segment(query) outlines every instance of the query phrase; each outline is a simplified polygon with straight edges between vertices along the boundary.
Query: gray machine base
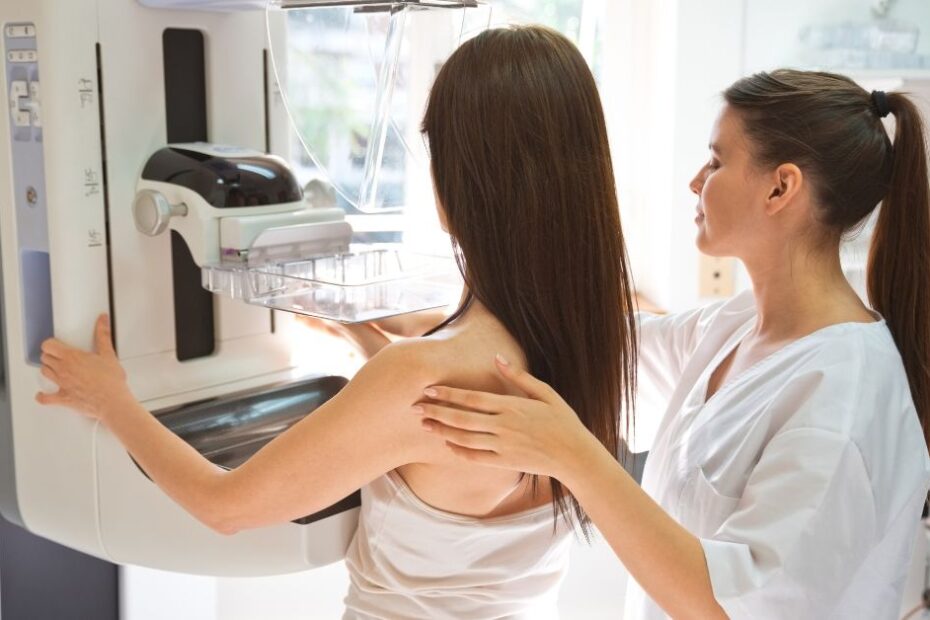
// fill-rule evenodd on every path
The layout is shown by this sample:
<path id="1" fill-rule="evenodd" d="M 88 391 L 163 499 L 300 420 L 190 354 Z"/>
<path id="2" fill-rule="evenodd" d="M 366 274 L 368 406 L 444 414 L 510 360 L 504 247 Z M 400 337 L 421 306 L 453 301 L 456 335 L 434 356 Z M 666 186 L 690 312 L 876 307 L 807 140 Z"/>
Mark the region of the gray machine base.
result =
<path id="1" fill-rule="evenodd" d="M 23 529 L 0 518 L 0 620 L 119 620 L 118 566 L 73 550 L 34 535 Z"/>

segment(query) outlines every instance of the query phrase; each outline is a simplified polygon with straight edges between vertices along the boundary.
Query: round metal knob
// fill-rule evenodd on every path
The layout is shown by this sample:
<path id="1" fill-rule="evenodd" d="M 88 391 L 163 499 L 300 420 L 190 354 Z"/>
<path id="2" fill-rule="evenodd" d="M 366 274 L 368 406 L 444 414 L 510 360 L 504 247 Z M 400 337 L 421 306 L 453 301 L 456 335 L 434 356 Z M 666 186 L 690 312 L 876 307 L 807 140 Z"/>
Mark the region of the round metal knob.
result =
<path id="1" fill-rule="evenodd" d="M 332 208 L 337 206 L 336 194 L 334 187 L 330 184 L 320 179 L 312 179 L 303 188 L 305 200 L 310 208 Z"/>
<path id="2" fill-rule="evenodd" d="M 147 189 L 138 191 L 133 202 L 133 211 L 135 224 L 138 231 L 149 236 L 157 236 L 166 230 L 171 217 L 178 216 L 186 216 L 188 212 L 186 204 L 173 205 L 159 192 Z"/>

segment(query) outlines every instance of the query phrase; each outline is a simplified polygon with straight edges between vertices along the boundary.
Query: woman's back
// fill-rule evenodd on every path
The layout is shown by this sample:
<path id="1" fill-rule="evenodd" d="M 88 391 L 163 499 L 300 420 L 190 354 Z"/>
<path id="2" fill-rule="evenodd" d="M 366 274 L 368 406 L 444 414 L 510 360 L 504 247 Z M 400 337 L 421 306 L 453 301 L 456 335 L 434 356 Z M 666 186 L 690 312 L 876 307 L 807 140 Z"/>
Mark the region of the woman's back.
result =
<path id="1" fill-rule="evenodd" d="M 558 588 L 567 569 L 572 533 L 564 521 L 553 522 L 551 506 L 545 505 L 500 517 L 476 518 L 438 510 L 418 499 L 395 470 L 362 488 L 362 505 L 358 529 L 345 557 L 352 583 L 345 600 L 347 620 L 367 620 L 374 618 L 409 619 L 413 618 L 526 619 L 555 618 Z"/>
<path id="2" fill-rule="evenodd" d="M 534 494 L 531 476 L 522 476 L 511 471 L 464 462 L 449 451 L 442 439 L 423 432 L 422 452 L 418 449 L 418 461 L 401 466 L 397 470 L 411 491 L 427 504 L 440 510 L 475 517 L 491 517 L 505 515 L 551 503 L 551 491 L 548 479 L 539 479 Z M 494 356 L 499 353 L 512 360 L 524 360 L 523 352 L 506 330 L 480 303 L 473 303 L 467 314 L 458 322 L 433 335 L 408 343 L 412 354 L 420 354 L 435 371 L 428 385 L 439 384 L 503 393 L 508 393 L 493 365 Z"/>
<path id="3" fill-rule="evenodd" d="M 359 526 L 346 557 L 352 583 L 346 602 L 347 618 L 538 618 L 553 617 L 558 587 L 567 567 L 571 528 L 564 519 L 554 521 L 551 489 L 548 479 L 539 479 L 496 468 L 467 463 L 455 458 L 439 438 L 422 432 L 422 445 L 413 448 L 417 460 L 379 477 L 363 488 Z M 438 382 L 459 387 L 504 392 L 492 362 L 496 352 L 518 361 L 523 352 L 499 322 L 479 304 L 474 302 L 459 322 L 434 335 L 405 344 L 407 355 L 417 357 L 416 367 L 435 369 L 435 380 L 424 382 L 423 388 Z"/>
<path id="4" fill-rule="evenodd" d="M 489 30 L 463 44 L 444 64 L 432 87 L 423 122 L 440 221 L 449 234 L 468 290 L 455 317 L 424 338 L 393 344 L 374 358 L 336 399 L 372 403 L 379 417 L 368 417 L 367 445 L 384 446 L 375 455 L 354 444 L 352 469 L 364 488 L 360 526 L 347 558 L 354 584 L 346 605 L 358 617 L 542 617 L 553 613 L 557 587 L 566 566 L 571 521 L 587 522 L 576 500 L 557 481 L 454 460 L 442 437 L 424 432 L 412 408 L 432 384 L 506 393 L 493 362 L 497 353 L 548 381 L 611 454 L 620 448 L 619 410 L 632 399 L 635 356 L 633 307 L 605 122 L 594 78 L 578 50 L 558 32 L 536 27 Z M 377 402 L 369 389 L 384 395 Z"/>

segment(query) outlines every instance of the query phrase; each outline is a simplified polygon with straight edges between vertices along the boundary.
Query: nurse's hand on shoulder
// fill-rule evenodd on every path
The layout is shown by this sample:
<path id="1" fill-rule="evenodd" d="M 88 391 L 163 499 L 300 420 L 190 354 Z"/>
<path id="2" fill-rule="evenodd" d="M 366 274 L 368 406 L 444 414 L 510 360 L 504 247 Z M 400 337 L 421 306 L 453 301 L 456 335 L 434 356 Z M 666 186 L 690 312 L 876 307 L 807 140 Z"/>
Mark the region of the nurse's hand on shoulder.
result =
<path id="1" fill-rule="evenodd" d="M 109 322 L 107 315 L 100 315 L 95 326 L 93 352 L 82 351 L 53 338 L 42 343 L 41 374 L 59 387 L 56 393 L 38 392 L 35 400 L 44 405 L 57 405 L 71 408 L 90 418 L 105 420 L 106 415 L 119 407 L 121 403 L 134 400 L 126 380 L 126 374 L 119 362 L 112 344 Z"/>
<path id="2" fill-rule="evenodd" d="M 414 412 L 422 417 L 424 430 L 443 437 L 449 449 L 465 460 L 517 471 L 559 478 L 572 457 L 581 453 L 597 440 L 582 424 L 575 413 L 553 388 L 522 370 L 515 368 L 498 355 L 496 366 L 505 380 L 525 393 L 526 397 L 504 395 L 439 386 L 428 387 L 424 394 L 430 399 L 414 405 Z"/>

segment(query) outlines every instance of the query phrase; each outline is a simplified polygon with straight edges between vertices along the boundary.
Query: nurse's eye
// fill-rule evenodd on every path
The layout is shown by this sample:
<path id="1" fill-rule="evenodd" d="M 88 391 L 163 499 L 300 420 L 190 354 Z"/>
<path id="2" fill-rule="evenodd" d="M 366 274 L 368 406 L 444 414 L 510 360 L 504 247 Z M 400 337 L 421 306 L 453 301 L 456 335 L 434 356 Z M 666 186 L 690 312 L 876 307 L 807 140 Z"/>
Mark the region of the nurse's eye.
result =
<path id="1" fill-rule="evenodd" d="M 707 164 L 707 168 L 710 170 L 717 170 L 720 166 L 720 162 L 715 159 L 711 159 Z"/>

